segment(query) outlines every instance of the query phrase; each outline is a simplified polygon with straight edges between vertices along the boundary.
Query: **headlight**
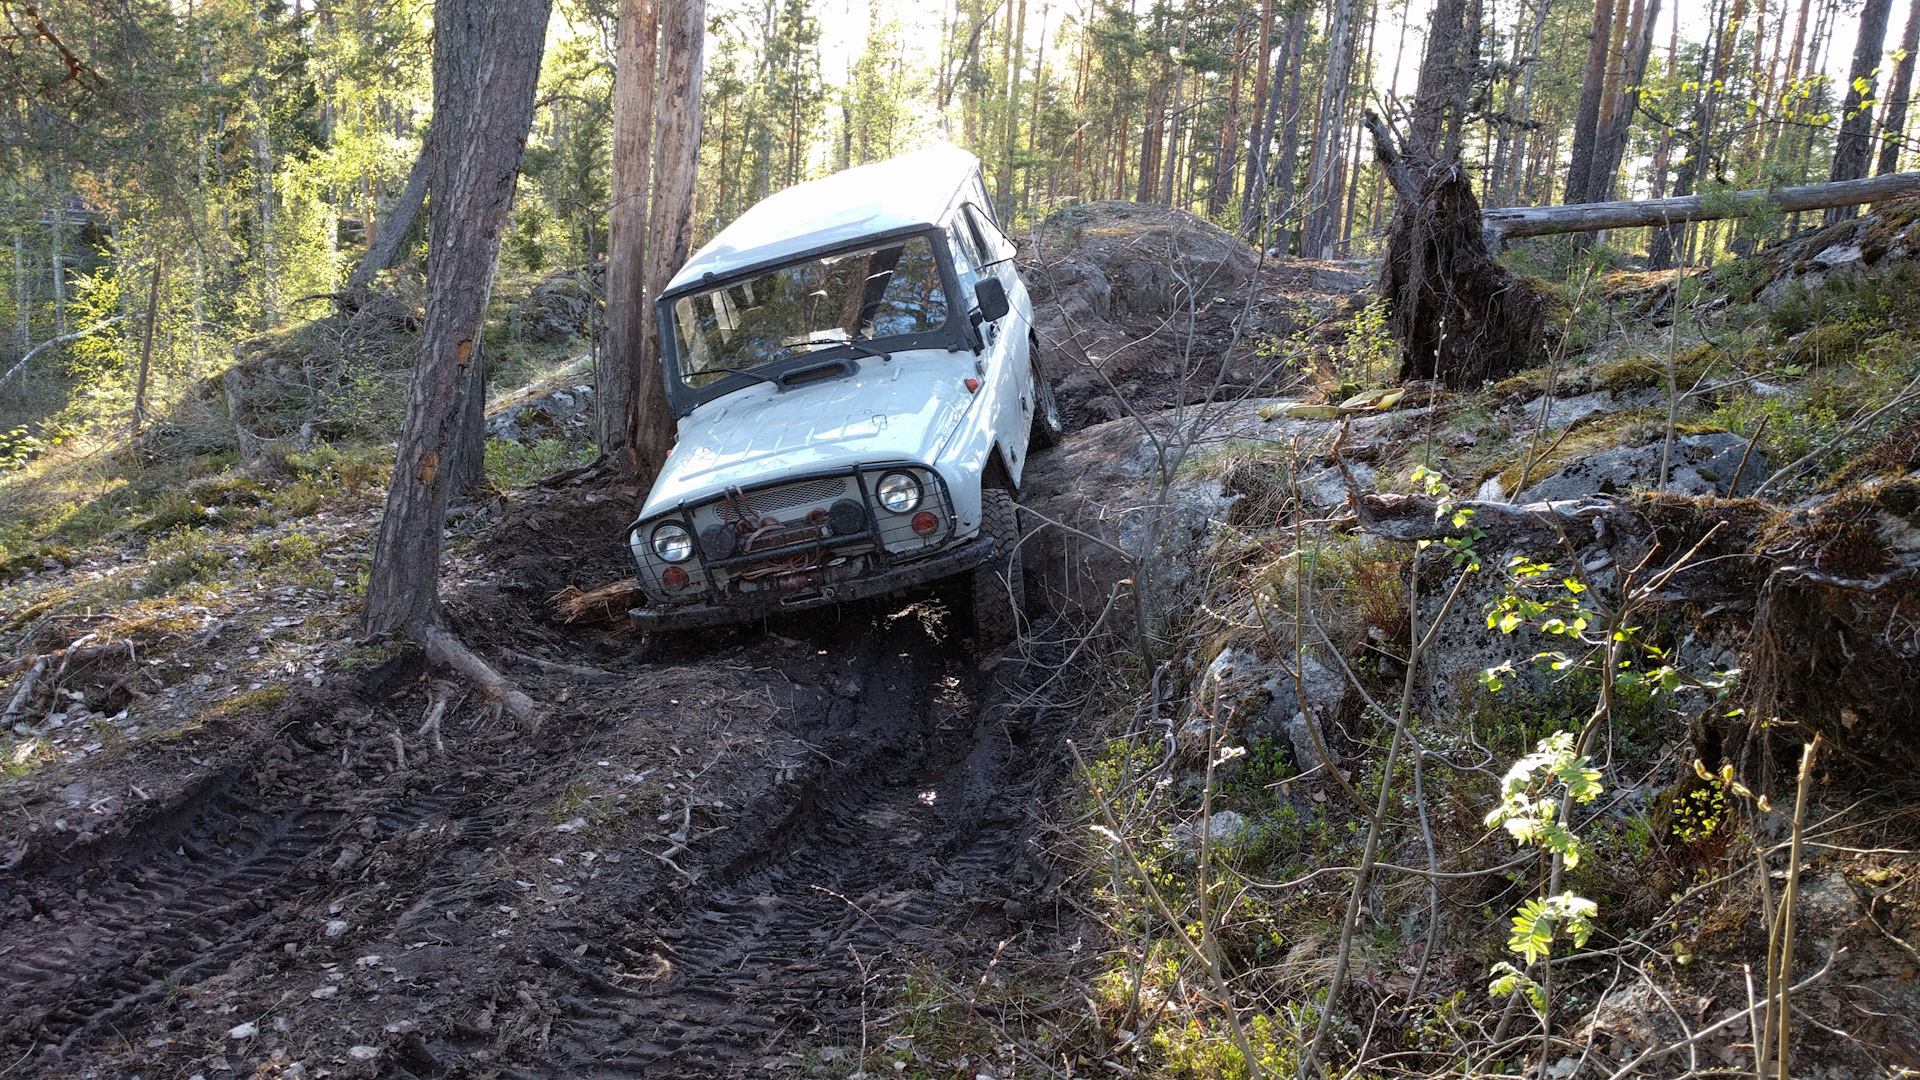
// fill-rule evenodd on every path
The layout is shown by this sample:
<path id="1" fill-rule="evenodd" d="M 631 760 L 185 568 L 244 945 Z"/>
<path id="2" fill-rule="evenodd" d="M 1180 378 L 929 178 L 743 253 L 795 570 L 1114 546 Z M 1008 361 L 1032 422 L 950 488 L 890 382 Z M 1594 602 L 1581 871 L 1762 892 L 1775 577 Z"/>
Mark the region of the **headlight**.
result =
<path id="1" fill-rule="evenodd" d="M 919 483 L 909 474 L 896 472 L 888 474 L 879 481 L 876 492 L 881 505 L 890 512 L 901 514 L 909 513 L 919 505 L 922 495 Z"/>
<path id="2" fill-rule="evenodd" d="M 653 532 L 651 540 L 653 549 L 658 556 L 669 563 L 684 562 L 693 555 L 693 539 L 685 528 L 676 524 L 669 523 L 658 526 Z"/>

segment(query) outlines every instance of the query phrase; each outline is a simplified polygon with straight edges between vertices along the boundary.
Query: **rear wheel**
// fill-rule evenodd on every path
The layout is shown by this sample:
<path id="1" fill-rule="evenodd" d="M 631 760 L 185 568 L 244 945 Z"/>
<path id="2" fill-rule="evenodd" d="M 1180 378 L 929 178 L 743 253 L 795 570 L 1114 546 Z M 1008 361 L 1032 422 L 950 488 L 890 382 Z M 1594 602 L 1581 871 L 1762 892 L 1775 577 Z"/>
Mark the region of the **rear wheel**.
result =
<path id="1" fill-rule="evenodd" d="M 1058 445 L 1064 436 L 1063 423 L 1051 381 L 1039 365 L 1036 345 L 1030 348 L 1034 402 L 1034 413 L 1030 428 L 1029 449 L 1046 449 Z"/>
<path id="2" fill-rule="evenodd" d="M 996 651 L 1011 643 L 1018 635 L 1020 615 L 1024 607 L 1025 581 L 1020 559 L 1017 508 L 1011 493 L 1005 489 L 987 488 L 982 491 L 981 535 L 991 537 L 995 545 L 994 558 L 971 571 L 971 602 L 974 637 L 977 649 L 983 652 Z"/>

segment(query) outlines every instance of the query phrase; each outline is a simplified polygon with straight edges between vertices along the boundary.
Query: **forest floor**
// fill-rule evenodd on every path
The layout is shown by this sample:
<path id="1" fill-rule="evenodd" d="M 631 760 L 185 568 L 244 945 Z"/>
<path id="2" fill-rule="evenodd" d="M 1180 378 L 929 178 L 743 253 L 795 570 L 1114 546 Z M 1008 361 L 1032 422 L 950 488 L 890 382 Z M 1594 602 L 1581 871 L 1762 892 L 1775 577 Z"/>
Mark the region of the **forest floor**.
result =
<path id="1" fill-rule="evenodd" d="M 405 643 L 362 638 L 355 618 L 388 452 L 377 444 L 159 461 L 73 454 L 82 467 L 26 473 L 3 497 L 62 520 L 9 550 L 0 587 L 0 946 L 0 1075 L 63 1077 L 1244 1076 L 1216 985 L 1167 929 L 1168 907 L 1234 975 L 1265 1074 L 1289 1073 L 1316 1017 L 1366 819 L 1343 789 L 1395 782 L 1369 702 L 1398 695 L 1413 615 L 1431 617 L 1435 576 L 1409 590 L 1414 544 L 1358 535 L 1329 445 L 1378 492 L 1421 491 L 1414 465 L 1437 470 L 1463 500 L 1541 483 L 1610 487 L 1666 429 L 1655 397 L 1673 369 L 1693 384 L 1679 446 L 1699 507 L 1737 523 L 1762 516 L 1740 493 L 1752 454 L 1776 467 L 1843 435 L 1820 470 L 1782 495 L 1817 518 L 1826 474 L 1880 457 L 1897 473 L 1887 429 L 1845 426 L 1895 395 L 1920 326 L 1905 278 L 1774 299 L 1767 318 L 1809 321 L 1679 342 L 1658 330 L 1672 289 L 1630 273 L 1571 295 L 1574 358 L 1477 393 L 1358 408 L 1343 421 L 1294 411 L 1302 394 L 1336 401 L 1381 380 L 1384 353 L 1354 265 L 1242 261 L 1253 304 L 1208 289 L 1170 338 L 1179 308 L 1154 307 L 1150 241 L 1166 215 L 1128 212 L 1068 236 L 1052 294 L 1097 319 L 1081 350 L 1130 339 L 1127 362 L 1093 376 L 1064 348 L 1063 396 L 1081 430 L 1036 459 L 1027 502 L 1120 544 L 1152 478 L 1147 427 L 1112 410 L 1178 407 L 1195 386 L 1230 385 L 1251 399 L 1193 418 L 1209 429 L 1161 497 L 1198 511 L 1152 554 L 1178 571 L 1149 677 L 1126 654 L 1132 634 L 1049 591 L 1021 643 L 1001 656 L 978 655 L 938 589 L 738 628 L 644 641 L 622 622 L 561 623 L 549 600 L 629 576 L 619 539 L 641 492 L 582 463 L 580 369 L 553 355 L 531 392 L 500 396 L 489 492 L 449 516 L 448 625 L 541 704 L 541 723 L 525 727 Z M 1445 888 L 1403 876 L 1374 885 L 1334 1048 L 1380 1074 L 1611 1076 L 1637 1054 L 1679 1044 L 1639 1073 L 1700 1076 L 1749 1068 L 1738 1028 L 1692 1033 L 1746 1000 L 1740 985 L 1769 955 L 1761 914 L 1783 880 L 1784 819 L 1693 770 L 1720 745 L 1712 695 L 1627 709 L 1608 731 L 1605 806 L 1584 823 L 1594 852 L 1571 882 L 1603 903 L 1595 944 L 1556 975 L 1559 1028 L 1506 1027 L 1485 986 L 1515 908 L 1538 884 L 1484 819 L 1508 763 L 1591 708 L 1591 686 L 1492 704 L 1456 689 L 1503 654 L 1476 627 L 1498 594 L 1476 592 L 1419 693 L 1425 796 L 1395 803 L 1387 863 L 1441 867 Z M 1902 1076 L 1920 1069 L 1920 867 L 1910 793 L 1838 750 L 1811 803 L 1799 974 L 1828 979 L 1797 999 L 1801 1076 Z M 1733 660 L 1764 613 L 1724 597 L 1660 609 L 1659 642 L 1706 668 Z M 1879 731 L 1878 677 L 1863 664 L 1847 685 L 1823 687 L 1846 730 Z M 1341 653 L 1285 643 L 1250 595 L 1323 621 Z M 1776 786 L 1800 735 L 1789 723 L 1760 769 Z M 1728 305 L 1703 288 L 1686 296 L 1689 334 Z M 1859 592 L 1833 618 L 1893 622 Z M 1072 596 L 1104 598 L 1127 568 L 1108 568 Z M 1037 537 L 1033 575 L 1075 559 Z"/>

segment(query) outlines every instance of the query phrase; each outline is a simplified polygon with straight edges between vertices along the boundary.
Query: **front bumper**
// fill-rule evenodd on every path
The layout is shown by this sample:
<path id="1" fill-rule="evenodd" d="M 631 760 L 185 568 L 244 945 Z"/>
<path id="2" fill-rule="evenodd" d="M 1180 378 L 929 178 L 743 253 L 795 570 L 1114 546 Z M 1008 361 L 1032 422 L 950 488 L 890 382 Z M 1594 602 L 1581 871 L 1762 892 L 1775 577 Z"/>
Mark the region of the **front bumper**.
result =
<path id="1" fill-rule="evenodd" d="M 783 595 L 776 592 L 756 593 L 719 603 L 633 608 L 629 616 L 642 631 L 662 631 L 730 624 L 852 601 L 934 581 L 968 570 L 992 560 L 995 545 L 990 537 L 979 537 L 947 552 L 851 580 L 821 587 L 817 592 Z"/>

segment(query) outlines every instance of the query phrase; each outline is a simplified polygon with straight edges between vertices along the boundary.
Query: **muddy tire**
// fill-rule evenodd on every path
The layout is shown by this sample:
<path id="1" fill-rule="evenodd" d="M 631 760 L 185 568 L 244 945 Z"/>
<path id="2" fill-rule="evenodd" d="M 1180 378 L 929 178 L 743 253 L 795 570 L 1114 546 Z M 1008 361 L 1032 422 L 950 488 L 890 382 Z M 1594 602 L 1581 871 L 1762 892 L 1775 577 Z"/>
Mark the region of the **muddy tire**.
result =
<path id="1" fill-rule="evenodd" d="M 1029 451 L 1052 448 L 1060 443 L 1064 436 L 1063 422 L 1051 381 L 1039 364 L 1036 344 L 1030 350 L 1035 408 L 1029 436 Z"/>
<path id="2" fill-rule="evenodd" d="M 1019 550 L 1020 534 L 1017 519 L 1017 508 L 1011 493 L 1005 489 L 987 488 L 982 491 L 982 513 L 981 534 L 993 538 L 996 550 L 994 558 L 971 572 L 971 620 L 976 649 L 982 652 L 994 652 L 1004 648 L 1018 636 L 1020 616 L 1024 607 L 1025 581 Z"/>

